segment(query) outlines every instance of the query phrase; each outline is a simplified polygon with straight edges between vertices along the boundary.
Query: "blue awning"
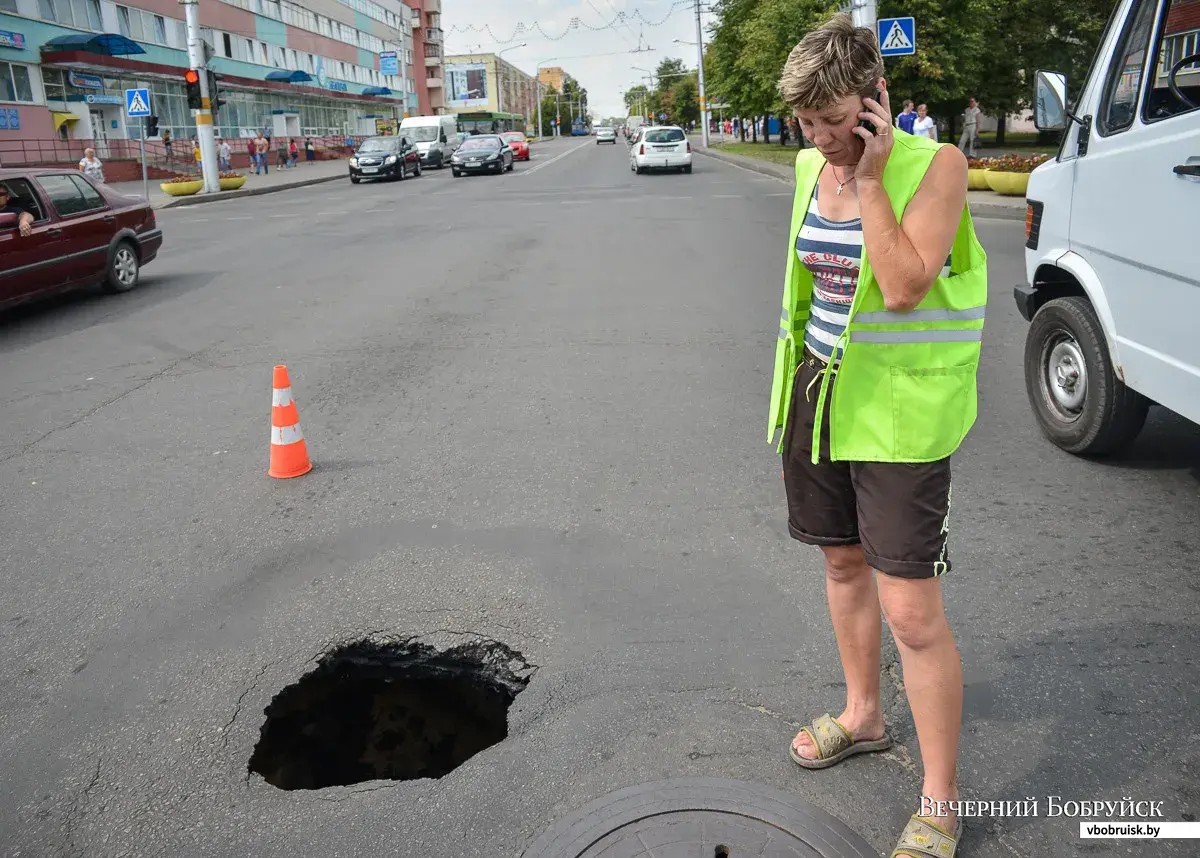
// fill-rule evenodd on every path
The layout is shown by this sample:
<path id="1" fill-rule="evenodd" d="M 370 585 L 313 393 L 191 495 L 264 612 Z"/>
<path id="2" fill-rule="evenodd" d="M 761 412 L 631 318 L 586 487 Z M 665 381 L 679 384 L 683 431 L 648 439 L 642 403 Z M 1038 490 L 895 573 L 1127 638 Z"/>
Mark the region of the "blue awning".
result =
<path id="1" fill-rule="evenodd" d="M 312 81 L 312 77 L 306 72 L 299 70 L 287 71 L 289 70 L 275 70 L 267 74 L 265 79 L 271 81 L 278 81 L 294 83 L 299 83 Z"/>
<path id="2" fill-rule="evenodd" d="M 389 87 L 377 87 L 373 86 L 371 87 L 365 87 L 362 94 L 367 95 L 376 95 L 383 96 L 393 94 Z"/>
<path id="3" fill-rule="evenodd" d="M 56 37 L 43 44 L 42 51 L 56 51 L 75 50 L 110 56 L 121 56 L 145 53 L 144 49 L 136 42 L 119 34 L 106 33 L 104 34 L 75 34 Z"/>

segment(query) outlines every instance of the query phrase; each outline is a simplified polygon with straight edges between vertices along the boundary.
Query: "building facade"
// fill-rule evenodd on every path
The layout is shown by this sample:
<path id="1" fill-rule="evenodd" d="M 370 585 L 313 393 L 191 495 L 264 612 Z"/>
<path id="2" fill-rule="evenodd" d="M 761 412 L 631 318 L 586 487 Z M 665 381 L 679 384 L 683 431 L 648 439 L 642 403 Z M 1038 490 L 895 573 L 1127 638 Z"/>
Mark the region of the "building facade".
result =
<path id="1" fill-rule="evenodd" d="M 542 85 L 548 89 L 552 89 L 557 92 L 562 93 L 564 89 L 564 82 L 572 78 L 560 67 L 545 67 L 538 70 L 538 80 Z"/>
<path id="2" fill-rule="evenodd" d="M 538 98 L 538 80 L 495 54 L 480 54 L 449 55 L 445 60 L 445 74 L 446 106 L 456 114 L 481 114 L 486 113 L 509 114 L 521 117 L 524 122 L 514 126 L 521 130 L 531 130 L 536 122 Z"/>
<path id="3" fill-rule="evenodd" d="M 418 32 L 427 30 L 427 6 L 441 7 L 438 0 L 207 0 L 197 6 L 209 67 L 223 77 L 216 133 L 225 138 L 250 137 L 263 130 L 276 136 L 337 137 L 374 133 L 377 119 L 394 120 L 420 112 L 427 71 L 427 39 L 417 52 Z M 108 150 L 126 149 L 117 143 L 143 136 L 143 120 L 126 118 L 126 89 L 149 89 L 152 112 L 176 140 L 194 135 L 195 121 L 186 101 L 183 74 L 190 66 L 183 6 L 170 0 L 0 0 L 0 163 L 33 162 L 30 151 L 73 140 L 96 147 L 103 158 Z"/>
<path id="4" fill-rule="evenodd" d="M 441 0 L 403 0 L 410 8 L 415 56 L 423 60 L 422 73 L 414 78 L 418 105 L 416 115 L 438 115 L 447 113 L 443 83 L 444 51 L 444 35 L 441 26 Z"/>

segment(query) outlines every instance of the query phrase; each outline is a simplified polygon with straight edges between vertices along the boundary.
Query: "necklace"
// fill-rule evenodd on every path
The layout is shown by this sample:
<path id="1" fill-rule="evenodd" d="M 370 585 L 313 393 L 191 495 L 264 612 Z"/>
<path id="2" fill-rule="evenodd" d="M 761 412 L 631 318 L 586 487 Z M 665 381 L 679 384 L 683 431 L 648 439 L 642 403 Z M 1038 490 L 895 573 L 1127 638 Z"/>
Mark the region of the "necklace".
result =
<path id="1" fill-rule="evenodd" d="M 845 186 L 854 181 L 855 177 L 853 176 L 844 181 L 838 178 L 836 167 L 830 167 L 838 184 L 836 191 L 837 196 L 841 195 Z"/>

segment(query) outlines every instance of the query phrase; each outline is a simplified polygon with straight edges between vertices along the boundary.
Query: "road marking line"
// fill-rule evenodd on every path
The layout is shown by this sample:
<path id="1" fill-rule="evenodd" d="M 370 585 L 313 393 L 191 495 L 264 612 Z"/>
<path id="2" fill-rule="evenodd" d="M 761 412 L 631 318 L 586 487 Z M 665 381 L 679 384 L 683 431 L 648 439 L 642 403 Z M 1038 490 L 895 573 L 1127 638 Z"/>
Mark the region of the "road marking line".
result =
<path id="1" fill-rule="evenodd" d="M 784 193 L 769 193 L 762 196 L 769 197 L 790 197 L 795 195 L 791 193 L 782 192 Z"/>
<path id="2" fill-rule="evenodd" d="M 364 210 L 364 213 L 371 213 L 390 212 L 395 211 L 394 207 L 390 208 L 381 208 Z"/>
<path id="3" fill-rule="evenodd" d="M 227 220 L 251 220 L 254 218 L 251 216 L 232 216 L 227 218 Z"/>
<path id="4" fill-rule="evenodd" d="M 275 218 L 287 218 L 298 217 L 298 214 L 273 214 L 268 217 Z"/>
<path id="5" fill-rule="evenodd" d="M 521 172 L 520 175 L 530 176 L 543 168 L 549 166 L 571 154 L 592 144 L 590 140 L 576 146 L 551 158 L 543 163 L 535 165 L 529 169 Z"/>

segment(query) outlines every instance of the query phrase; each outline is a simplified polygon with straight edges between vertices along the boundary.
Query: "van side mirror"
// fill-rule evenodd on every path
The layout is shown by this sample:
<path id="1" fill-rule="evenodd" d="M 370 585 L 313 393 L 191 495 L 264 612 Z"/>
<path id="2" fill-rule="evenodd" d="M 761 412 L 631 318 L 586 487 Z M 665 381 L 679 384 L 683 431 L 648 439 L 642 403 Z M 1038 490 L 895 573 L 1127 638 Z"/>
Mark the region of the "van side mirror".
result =
<path id="1" fill-rule="evenodd" d="M 0 230 L 11 229 L 17 228 L 19 221 L 19 216 L 14 213 L 0 213 Z"/>
<path id="2" fill-rule="evenodd" d="M 1065 129 L 1068 123 L 1067 102 L 1067 80 L 1064 74 L 1038 70 L 1036 74 L 1034 101 L 1034 125 L 1040 131 L 1060 131 Z"/>

